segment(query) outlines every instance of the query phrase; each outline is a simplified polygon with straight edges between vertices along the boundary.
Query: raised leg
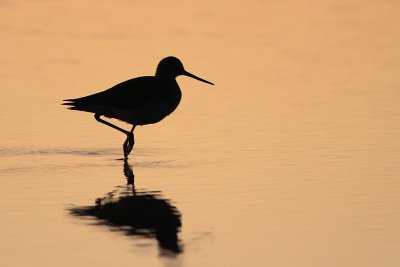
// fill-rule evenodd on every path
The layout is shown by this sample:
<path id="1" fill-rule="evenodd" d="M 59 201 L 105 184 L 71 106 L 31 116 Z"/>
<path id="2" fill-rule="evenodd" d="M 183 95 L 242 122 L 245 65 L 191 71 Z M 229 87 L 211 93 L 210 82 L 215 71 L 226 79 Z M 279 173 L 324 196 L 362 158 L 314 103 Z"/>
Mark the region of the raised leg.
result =
<path id="1" fill-rule="evenodd" d="M 131 132 L 129 132 L 115 125 L 100 118 L 101 114 L 96 113 L 94 116 L 96 120 L 104 124 L 113 128 L 126 134 L 127 135 L 131 134 Z"/>
<path id="2" fill-rule="evenodd" d="M 134 144 L 134 136 L 133 132 L 136 126 L 137 125 L 133 125 L 131 131 L 127 131 L 115 125 L 100 118 L 101 114 L 95 114 L 94 116 L 96 120 L 119 131 L 124 133 L 127 135 L 127 139 L 125 141 L 123 145 L 124 157 L 125 162 L 128 158 L 129 153 L 132 151 Z"/>

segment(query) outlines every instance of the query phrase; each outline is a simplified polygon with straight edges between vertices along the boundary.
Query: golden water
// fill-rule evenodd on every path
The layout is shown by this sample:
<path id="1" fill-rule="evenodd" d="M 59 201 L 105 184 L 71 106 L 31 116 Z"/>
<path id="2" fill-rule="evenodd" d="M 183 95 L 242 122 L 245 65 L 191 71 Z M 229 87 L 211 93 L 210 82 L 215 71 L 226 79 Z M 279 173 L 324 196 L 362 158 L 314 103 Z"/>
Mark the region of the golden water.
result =
<path id="1" fill-rule="evenodd" d="M 330 266 L 398 266 L 400 239 L 400 125 L 400 16 L 400 4 L 395 1 L 322 1 L 312 0 L 290 1 L 157 1 L 5 1 L 0 1 L 0 119 L 1 123 L 0 156 L 0 255 L 3 266 Z M 182 224 L 176 230 L 180 252 L 166 250 L 153 235 L 127 234 L 127 229 L 93 217 L 76 216 L 70 210 L 94 207 L 96 199 L 131 195 L 132 189 L 126 185 L 123 162 L 115 159 L 121 158 L 124 138 L 120 133 L 95 121 L 91 114 L 66 110 L 60 103 L 62 99 L 84 96 L 107 88 L 128 78 L 154 74 L 158 61 L 169 54 L 181 59 L 187 70 L 216 84 L 210 86 L 186 77 L 178 77 L 183 93 L 182 103 L 174 113 L 159 124 L 137 128 L 135 148 L 129 162 L 135 175 L 136 198 L 130 198 L 141 207 L 140 197 L 148 196 L 155 199 Z"/>

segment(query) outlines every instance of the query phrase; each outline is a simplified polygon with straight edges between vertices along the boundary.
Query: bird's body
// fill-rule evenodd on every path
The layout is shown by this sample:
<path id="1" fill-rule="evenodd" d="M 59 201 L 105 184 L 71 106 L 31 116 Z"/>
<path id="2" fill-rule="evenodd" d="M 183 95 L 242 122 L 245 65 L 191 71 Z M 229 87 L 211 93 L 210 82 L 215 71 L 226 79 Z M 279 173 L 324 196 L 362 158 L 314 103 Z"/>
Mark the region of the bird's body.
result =
<path id="1" fill-rule="evenodd" d="M 168 80 L 164 80 L 160 78 L 149 76 L 145 76 L 136 78 L 120 83 L 105 91 L 77 99 L 66 100 L 73 106 L 69 109 L 84 111 L 94 113 L 99 113 L 105 117 L 117 119 L 133 125 L 145 125 L 159 122 L 174 111 L 180 102 L 182 94 L 180 89 L 175 79 Z"/>
<path id="2" fill-rule="evenodd" d="M 131 79 L 118 84 L 107 90 L 87 96 L 75 99 L 66 99 L 64 105 L 70 105 L 69 109 L 94 113 L 97 120 L 126 134 L 128 137 L 124 144 L 124 155 L 126 160 L 134 144 L 133 131 L 136 125 L 143 125 L 157 123 L 170 114 L 176 109 L 180 102 L 182 94 L 175 78 L 180 75 L 185 75 L 210 84 L 212 83 L 202 79 L 184 70 L 182 63 L 176 57 L 166 57 L 159 63 L 155 76 L 147 76 Z M 133 125 L 133 129 L 129 132 L 101 119 L 100 116 L 117 119 Z"/>

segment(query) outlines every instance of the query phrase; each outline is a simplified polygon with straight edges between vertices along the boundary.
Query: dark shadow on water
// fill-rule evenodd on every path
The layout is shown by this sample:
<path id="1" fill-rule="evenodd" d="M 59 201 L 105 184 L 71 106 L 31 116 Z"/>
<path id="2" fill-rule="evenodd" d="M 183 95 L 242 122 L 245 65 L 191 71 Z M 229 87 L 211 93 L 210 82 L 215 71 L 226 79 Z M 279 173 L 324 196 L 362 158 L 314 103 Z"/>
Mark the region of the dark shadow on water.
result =
<path id="1" fill-rule="evenodd" d="M 172 256 L 183 252 L 182 244 L 179 239 L 178 234 L 182 225 L 181 220 L 181 215 L 176 207 L 172 206 L 169 200 L 162 198 L 161 191 L 151 191 L 135 189 L 135 181 L 132 169 L 128 163 L 124 163 L 124 173 L 127 179 L 128 186 L 122 186 L 100 198 L 96 199 L 94 206 L 73 207 L 69 209 L 71 215 L 79 217 L 88 217 L 96 219 L 96 225 L 105 225 L 111 228 L 122 232 L 129 236 L 136 236 L 147 238 L 156 238 L 162 256 Z"/>

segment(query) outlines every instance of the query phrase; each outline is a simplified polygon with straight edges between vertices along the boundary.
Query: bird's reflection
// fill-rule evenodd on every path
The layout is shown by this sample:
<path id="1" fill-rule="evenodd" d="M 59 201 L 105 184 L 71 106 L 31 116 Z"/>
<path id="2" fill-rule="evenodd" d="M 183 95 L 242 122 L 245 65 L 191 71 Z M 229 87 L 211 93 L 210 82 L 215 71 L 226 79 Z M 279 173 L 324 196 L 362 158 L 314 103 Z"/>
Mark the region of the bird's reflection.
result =
<path id="1" fill-rule="evenodd" d="M 84 217 L 94 217 L 99 225 L 106 225 L 114 229 L 120 230 L 130 236 L 138 236 L 157 239 L 161 255 L 174 255 L 182 252 L 182 246 L 178 236 L 181 226 L 181 215 L 176 207 L 172 206 L 169 200 L 161 198 L 161 192 L 141 190 L 135 189 L 134 180 L 134 175 L 132 169 L 126 161 L 124 164 L 124 173 L 127 179 L 128 186 L 122 186 L 109 193 L 104 197 L 96 199 L 94 206 L 75 207 L 70 209 L 70 213 L 75 216 Z"/>

